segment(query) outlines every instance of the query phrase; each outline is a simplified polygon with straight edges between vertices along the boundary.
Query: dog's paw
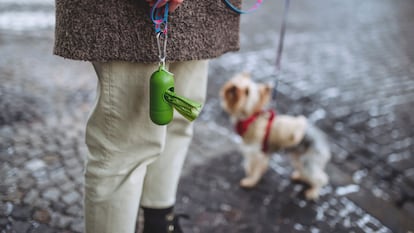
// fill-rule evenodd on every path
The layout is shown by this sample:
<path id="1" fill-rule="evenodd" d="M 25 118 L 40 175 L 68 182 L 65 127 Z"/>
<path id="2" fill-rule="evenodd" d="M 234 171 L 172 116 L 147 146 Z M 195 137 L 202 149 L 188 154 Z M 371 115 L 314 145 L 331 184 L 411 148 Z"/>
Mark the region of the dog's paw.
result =
<path id="1" fill-rule="evenodd" d="M 294 181 L 301 181 L 302 179 L 300 172 L 295 170 L 296 171 L 293 171 L 291 175 L 291 179 Z"/>
<path id="2" fill-rule="evenodd" d="M 317 188 L 311 188 L 305 191 L 305 197 L 306 199 L 311 201 L 315 201 L 319 199 L 319 189 Z"/>
<path id="3" fill-rule="evenodd" d="M 257 183 L 254 179 L 247 177 L 245 178 L 243 178 L 240 182 L 240 186 L 244 188 L 253 188 Z"/>

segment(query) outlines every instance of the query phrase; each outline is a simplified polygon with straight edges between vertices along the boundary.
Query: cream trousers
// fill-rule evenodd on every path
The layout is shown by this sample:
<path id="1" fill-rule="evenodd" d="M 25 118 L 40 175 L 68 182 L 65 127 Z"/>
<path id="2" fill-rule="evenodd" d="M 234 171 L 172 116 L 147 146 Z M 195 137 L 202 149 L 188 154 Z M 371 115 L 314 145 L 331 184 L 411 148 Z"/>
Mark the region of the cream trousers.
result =
<path id="1" fill-rule="evenodd" d="M 138 210 L 140 205 L 152 208 L 165 208 L 174 205 L 178 182 L 187 151 L 193 134 L 193 125 L 175 111 L 173 121 L 166 126 L 159 126 L 152 123 L 149 117 L 149 78 L 156 69 L 157 65 L 122 62 L 110 62 L 106 63 L 93 63 L 98 78 L 97 97 L 94 107 L 87 122 L 86 133 L 86 142 L 89 152 L 87 159 L 85 178 L 85 232 L 90 233 L 134 233 Z M 175 92 L 191 99 L 204 103 L 207 85 L 207 61 L 188 61 L 168 64 L 168 68 L 175 76 Z"/>

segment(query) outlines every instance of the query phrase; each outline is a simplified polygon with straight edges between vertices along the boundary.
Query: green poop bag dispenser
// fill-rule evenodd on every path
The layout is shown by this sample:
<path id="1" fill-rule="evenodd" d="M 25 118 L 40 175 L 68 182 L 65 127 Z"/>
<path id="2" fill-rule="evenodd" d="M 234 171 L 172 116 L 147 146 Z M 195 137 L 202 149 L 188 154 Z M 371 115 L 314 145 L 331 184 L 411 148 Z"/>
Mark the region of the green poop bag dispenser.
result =
<path id="1" fill-rule="evenodd" d="M 177 95 L 174 91 L 174 75 L 166 69 L 164 65 L 160 65 L 158 69 L 153 73 L 150 79 L 150 117 L 152 121 L 156 124 L 161 125 L 165 125 L 169 123 L 173 118 L 173 109 L 175 109 L 188 120 L 192 121 L 197 118 L 201 110 L 202 106 L 201 104 L 181 96 Z"/>
<path id="2" fill-rule="evenodd" d="M 158 0 L 151 10 L 151 20 L 153 21 L 156 34 L 157 45 L 158 49 L 159 65 L 158 69 L 150 76 L 150 119 L 156 124 L 161 125 L 165 125 L 172 121 L 174 109 L 190 121 L 193 121 L 200 113 L 202 105 L 199 103 L 178 95 L 174 91 L 174 75 L 166 69 L 165 65 L 166 57 L 166 50 L 168 35 L 167 37 L 168 19 L 168 3 L 165 4 L 163 8 L 156 7 L 162 2 L 162 0 Z"/>

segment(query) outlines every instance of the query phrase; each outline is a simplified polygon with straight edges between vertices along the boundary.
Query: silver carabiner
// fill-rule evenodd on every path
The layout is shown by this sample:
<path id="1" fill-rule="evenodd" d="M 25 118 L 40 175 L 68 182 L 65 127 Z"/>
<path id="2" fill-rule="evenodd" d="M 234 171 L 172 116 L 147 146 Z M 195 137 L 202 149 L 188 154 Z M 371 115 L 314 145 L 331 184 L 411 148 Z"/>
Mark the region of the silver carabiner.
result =
<path id="1" fill-rule="evenodd" d="M 156 35 L 157 41 L 158 50 L 159 64 L 163 66 L 165 66 L 167 53 L 166 50 L 167 45 L 167 41 L 168 37 L 166 33 L 160 32 L 159 31 Z"/>

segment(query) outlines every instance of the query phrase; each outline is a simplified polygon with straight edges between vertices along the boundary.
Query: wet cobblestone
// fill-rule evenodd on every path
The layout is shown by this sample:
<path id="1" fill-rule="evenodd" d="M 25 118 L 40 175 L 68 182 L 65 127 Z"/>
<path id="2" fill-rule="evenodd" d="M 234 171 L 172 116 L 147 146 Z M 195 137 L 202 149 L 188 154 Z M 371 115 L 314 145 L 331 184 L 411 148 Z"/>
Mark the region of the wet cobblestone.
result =
<path id="1" fill-rule="evenodd" d="M 316 113 L 324 116 L 315 122 L 330 135 L 334 155 L 331 163 L 353 179 L 349 181 L 357 185 L 361 189 L 367 189 L 364 197 L 346 196 L 350 200 L 363 207 L 369 214 L 378 218 L 380 223 L 388 225 L 391 231 L 402 232 L 413 228 L 412 224 L 403 223 L 399 218 L 405 218 L 400 213 L 407 213 L 400 206 L 411 206 L 413 187 L 407 174 L 413 167 L 413 118 L 411 113 L 414 106 L 412 92 L 414 83 L 412 65 L 413 49 L 402 51 L 396 41 L 408 44 L 414 41 L 414 34 L 409 30 L 410 24 L 406 14 L 399 14 L 414 9 L 408 1 L 388 2 L 379 5 L 372 2 L 364 2 L 365 7 L 370 6 L 382 12 L 386 9 L 394 17 L 387 26 L 376 27 L 376 22 L 383 22 L 387 15 L 378 12 L 371 14 L 360 9 L 353 13 L 349 10 L 354 3 L 346 3 L 332 2 L 323 4 L 336 10 L 322 10 L 322 6 L 315 3 L 293 3 L 293 8 L 286 42 L 277 107 L 279 111 L 310 116 Z M 240 66 L 251 72 L 256 79 L 266 81 L 274 79 L 273 71 L 260 68 L 272 66 L 275 58 L 275 53 L 267 48 L 275 43 L 271 38 L 278 38 L 276 33 L 273 37 L 267 37 L 261 46 L 254 42 L 254 37 L 244 37 L 246 47 L 238 54 L 229 54 L 220 59 L 214 64 L 222 69 L 213 69 L 210 75 L 214 77 L 228 77 L 228 73 L 240 72 Z M 375 207 L 363 204 L 372 198 L 379 201 L 375 204 L 388 208 L 394 215 L 381 215 Z M 231 128 L 220 113 L 210 113 L 209 117 L 231 132 Z M 339 18 L 347 19 L 345 24 L 349 22 L 353 26 L 332 28 L 332 22 Z M 355 14 L 365 15 L 368 21 L 354 22 L 349 16 Z M 254 21 L 259 21 L 261 17 L 246 16 L 243 25 L 249 25 Z M 308 21 L 316 15 L 332 19 L 329 23 L 316 20 Z M 250 35 L 258 35 L 263 32 L 263 28 L 257 27 Z M 214 99 L 218 89 L 210 88 L 209 97 Z M 217 79 L 212 87 L 220 86 L 224 81 Z M 210 109 L 219 109 L 218 103 L 211 103 Z M 339 227 L 336 232 L 350 232 Z M 343 11 L 337 12 L 339 5 Z M 307 15 L 303 9 L 310 10 Z M 276 9 L 280 2 L 274 5 Z M 298 12 L 304 14 L 299 17 Z M 228 60 L 233 61 L 230 66 Z M 315 26 L 316 21 L 321 23 Z"/>
<path id="2" fill-rule="evenodd" d="M 196 125 L 196 131 L 179 189 L 177 209 L 192 215 L 191 221 L 182 222 L 188 232 L 264 233 L 275 232 L 414 232 L 414 159 L 414 118 L 412 114 L 414 107 L 414 32 L 412 26 L 414 5 L 410 0 L 382 1 L 293 1 L 286 40 L 277 107 L 279 112 L 307 115 L 328 134 L 332 143 L 333 159 L 328 168 L 332 183 L 323 189 L 322 199 L 314 203 L 303 200 L 303 184 L 290 183 L 288 159 L 281 155 L 273 155 L 271 169 L 255 190 L 243 190 L 237 185 L 243 174 L 238 143 L 226 116 L 220 109 L 217 93 L 220 86 L 235 73 L 245 70 L 250 71 L 257 80 L 270 81 L 274 78 L 273 66 L 278 26 L 263 24 L 263 19 L 271 19 L 279 23 L 282 1 L 266 1 L 264 8 L 254 14 L 242 16 L 242 51 L 229 54 L 211 62 L 208 101 Z M 96 83 L 90 64 L 65 60 L 50 56 L 53 36 L 52 30 L 40 31 L 41 36 L 33 32 L 20 36 L 7 31 L 0 31 L 0 53 L 9 55 L 0 57 L 0 203 L 0 233 L 14 233 L 83 232 L 82 207 L 83 158 L 86 153 L 83 128 L 93 101 Z M 18 5 L 13 5 L 10 9 L 20 9 Z"/>

